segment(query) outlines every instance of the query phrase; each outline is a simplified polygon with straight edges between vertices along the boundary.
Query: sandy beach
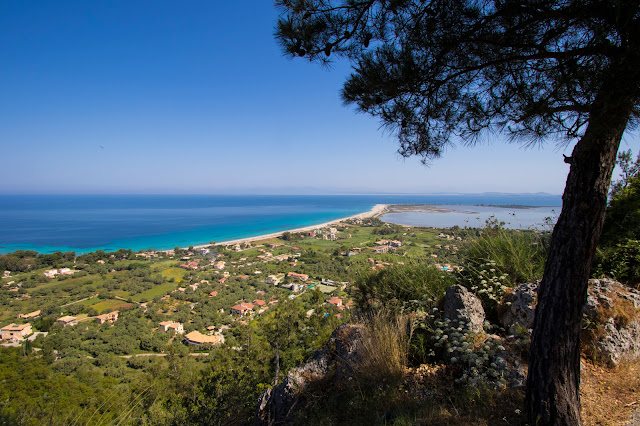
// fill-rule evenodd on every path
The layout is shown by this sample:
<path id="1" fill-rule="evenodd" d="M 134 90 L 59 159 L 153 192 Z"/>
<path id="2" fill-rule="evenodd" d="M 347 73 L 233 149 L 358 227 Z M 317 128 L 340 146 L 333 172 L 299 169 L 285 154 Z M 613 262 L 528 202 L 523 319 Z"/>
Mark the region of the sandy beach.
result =
<path id="1" fill-rule="evenodd" d="M 381 216 L 387 212 L 389 205 L 385 204 L 376 204 L 370 211 L 350 216 L 319 224 L 277 232 L 276 233 L 264 234 L 256 236 L 225 241 L 216 242 L 216 245 L 230 245 L 234 244 L 264 240 L 279 237 L 285 232 L 295 233 L 300 232 L 310 231 L 330 226 L 351 219 L 362 219 Z M 209 247 L 211 244 L 201 244 L 203 245 L 193 246 L 195 248 L 202 248 Z"/>

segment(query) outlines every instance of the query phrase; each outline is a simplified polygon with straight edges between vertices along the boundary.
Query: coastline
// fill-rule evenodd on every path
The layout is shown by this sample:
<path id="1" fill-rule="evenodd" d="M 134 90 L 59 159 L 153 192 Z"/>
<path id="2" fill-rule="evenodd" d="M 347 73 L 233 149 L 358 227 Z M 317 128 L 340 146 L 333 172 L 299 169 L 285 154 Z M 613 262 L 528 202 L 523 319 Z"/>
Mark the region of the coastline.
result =
<path id="1" fill-rule="evenodd" d="M 387 212 L 390 205 L 388 204 L 376 204 L 369 211 L 350 216 L 337 219 L 324 223 L 297 228 L 266 234 L 218 242 L 214 245 L 228 245 L 265 240 L 279 237 L 286 232 L 296 233 L 299 232 L 311 231 L 317 229 L 340 223 L 346 220 L 355 219 L 363 219 L 381 216 Z M 210 244 L 193 245 L 194 249 L 206 248 L 212 246 Z"/>

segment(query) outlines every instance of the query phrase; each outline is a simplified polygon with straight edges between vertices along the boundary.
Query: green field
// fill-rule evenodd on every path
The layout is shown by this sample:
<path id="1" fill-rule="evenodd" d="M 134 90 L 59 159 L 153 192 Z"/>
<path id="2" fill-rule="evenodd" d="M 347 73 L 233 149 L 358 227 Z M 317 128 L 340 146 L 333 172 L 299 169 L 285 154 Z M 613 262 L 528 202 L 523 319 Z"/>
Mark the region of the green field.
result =
<path id="1" fill-rule="evenodd" d="M 177 282 L 181 282 L 183 277 L 186 272 L 184 269 L 176 267 L 172 267 L 161 271 L 161 275 L 168 279 L 174 278 L 173 279 Z"/>
<path id="2" fill-rule="evenodd" d="M 157 296 L 161 296 L 171 292 L 177 288 L 179 284 L 175 283 L 168 282 L 156 286 L 150 289 L 131 297 L 132 299 L 138 302 L 144 298 L 148 300 L 153 300 Z M 181 281 L 180 279 L 175 281 Z"/>
<path id="3" fill-rule="evenodd" d="M 107 299 L 99 302 L 91 306 L 91 307 L 95 309 L 99 312 L 108 311 L 112 311 L 122 307 L 129 307 L 133 305 L 122 300 L 112 299 Z"/>

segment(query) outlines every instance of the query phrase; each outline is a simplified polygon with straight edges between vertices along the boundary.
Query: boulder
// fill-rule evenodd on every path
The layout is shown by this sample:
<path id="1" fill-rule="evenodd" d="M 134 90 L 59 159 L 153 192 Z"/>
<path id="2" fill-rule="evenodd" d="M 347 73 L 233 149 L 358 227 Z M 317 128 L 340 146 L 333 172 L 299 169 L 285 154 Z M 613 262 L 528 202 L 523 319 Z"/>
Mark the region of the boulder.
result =
<path id="1" fill-rule="evenodd" d="M 586 319 L 588 349 L 595 358 L 611 366 L 615 366 L 626 360 L 636 359 L 640 357 L 640 292 L 610 279 L 589 279 L 588 297 L 583 309 Z M 518 329 L 532 329 L 537 297 L 538 282 L 519 285 L 508 295 L 504 299 L 500 307 L 502 325 L 514 335 Z"/>
<path id="2" fill-rule="evenodd" d="M 449 320 L 467 324 L 470 331 L 476 333 L 482 332 L 485 319 L 485 313 L 479 298 L 462 286 L 455 285 L 448 288 L 445 295 L 443 308 L 444 314 L 444 318 Z"/>
<path id="3" fill-rule="evenodd" d="M 269 425 L 287 423 L 295 423 L 294 416 L 295 412 L 304 407 L 304 391 L 310 384 L 322 382 L 346 380 L 354 374 L 353 368 L 360 358 L 359 347 L 366 329 L 363 325 L 342 324 L 332 334 L 328 343 L 318 350 L 314 352 L 304 364 L 289 371 L 286 377 L 282 383 L 264 392 L 259 400 L 253 425 Z"/>
<path id="4" fill-rule="evenodd" d="M 502 302 L 500 312 L 500 321 L 504 328 L 511 334 L 518 334 L 518 330 L 532 330 L 537 302 L 537 292 L 539 281 L 538 282 L 519 285 L 512 292 L 507 294 Z"/>

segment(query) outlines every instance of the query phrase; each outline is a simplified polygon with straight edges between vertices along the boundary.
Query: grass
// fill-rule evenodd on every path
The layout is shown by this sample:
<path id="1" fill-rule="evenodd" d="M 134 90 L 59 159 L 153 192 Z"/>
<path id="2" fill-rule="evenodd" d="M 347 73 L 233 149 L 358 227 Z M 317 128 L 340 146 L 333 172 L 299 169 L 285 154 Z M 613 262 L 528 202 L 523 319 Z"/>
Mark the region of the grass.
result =
<path id="1" fill-rule="evenodd" d="M 489 261 L 495 262 L 495 267 L 499 272 L 508 274 L 512 284 L 531 282 L 541 278 L 547 253 L 545 242 L 539 235 L 531 231 L 519 231 L 507 230 L 500 227 L 487 226 L 483 231 L 482 235 L 477 239 L 466 249 L 465 254 L 472 267 L 481 265 Z"/>
<path id="2" fill-rule="evenodd" d="M 362 377 L 371 381 L 376 381 L 383 377 L 390 381 L 395 382 L 403 377 L 408 358 L 410 335 L 406 316 L 395 316 L 382 311 L 369 315 L 364 322 L 366 331 L 361 344 L 361 356 L 356 369 Z"/>
<path id="3" fill-rule="evenodd" d="M 596 364 L 583 359 L 583 370 L 581 377 L 580 395 L 582 403 L 582 417 L 585 424 L 592 425 L 603 425 L 610 426 L 624 424 L 628 421 L 632 413 L 640 407 L 640 360 L 625 364 L 613 369 Z"/>
<path id="4" fill-rule="evenodd" d="M 177 283 L 167 282 L 156 286 L 148 290 L 142 292 L 131 297 L 135 301 L 139 301 L 145 298 L 149 300 L 153 299 L 157 296 L 161 296 L 169 293 L 174 290 L 178 287 Z"/>
<path id="5" fill-rule="evenodd" d="M 108 299 L 98 302 L 90 307 L 95 309 L 99 312 L 116 310 L 117 308 L 132 306 L 130 303 L 123 301 L 115 299 Z"/>
<path id="6" fill-rule="evenodd" d="M 177 282 L 182 282 L 183 277 L 186 272 L 184 269 L 176 267 L 172 267 L 161 271 L 161 275 L 168 279 L 174 278 L 173 279 Z"/>

